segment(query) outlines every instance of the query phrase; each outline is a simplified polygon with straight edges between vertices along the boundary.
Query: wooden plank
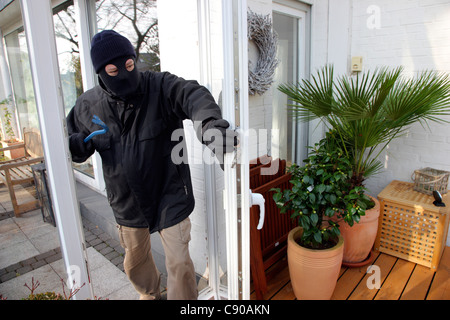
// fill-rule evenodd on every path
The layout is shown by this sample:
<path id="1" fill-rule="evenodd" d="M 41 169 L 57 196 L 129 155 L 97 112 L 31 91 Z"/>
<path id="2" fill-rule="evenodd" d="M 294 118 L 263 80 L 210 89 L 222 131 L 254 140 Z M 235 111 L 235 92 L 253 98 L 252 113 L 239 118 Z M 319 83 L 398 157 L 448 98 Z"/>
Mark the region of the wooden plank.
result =
<path id="1" fill-rule="evenodd" d="M 348 268 L 340 277 L 337 282 L 336 287 L 330 300 L 346 300 L 350 295 L 354 289 L 360 282 L 362 278 L 366 275 L 367 266 L 356 268 Z"/>
<path id="2" fill-rule="evenodd" d="M 412 263 L 383 253 L 378 256 L 373 264 L 380 267 L 381 276 L 380 279 L 382 286 L 380 290 L 367 288 L 367 278 L 373 274 L 365 274 L 365 270 L 360 270 L 344 267 L 341 268 L 341 273 L 334 293 L 332 299 L 345 299 L 346 292 L 350 291 L 351 293 L 348 299 L 357 299 L 361 300 L 374 298 L 378 300 L 382 299 L 421 300 L 425 299 L 430 300 L 450 300 L 450 247 L 446 247 L 436 274 L 429 268 L 421 265 Z M 291 284 L 288 278 L 288 269 L 286 266 L 283 276 L 278 275 L 267 283 L 272 292 L 276 293 L 272 296 L 269 294 L 265 295 L 265 299 L 280 300 L 291 300 L 295 299 Z M 357 282 L 358 274 L 364 272 L 364 277 Z M 350 283 L 356 284 L 356 288 L 352 287 Z"/>
<path id="3" fill-rule="evenodd" d="M 280 268 L 279 272 L 274 272 L 275 276 L 267 283 L 267 291 L 264 295 L 263 298 L 264 300 L 268 300 L 273 296 L 283 287 L 290 281 L 289 270 L 289 269 L 285 267 L 281 269 Z M 268 272 L 273 272 L 274 267 L 275 268 L 279 268 L 280 264 L 278 263 L 272 267 Z M 256 300 L 256 294 L 254 291 L 251 295 L 250 299 L 252 300 Z"/>
<path id="4" fill-rule="evenodd" d="M 349 267 L 343 266 L 341 266 L 340 273 L 339 274 L 339 278 L 338 279 L 343 275 L 348 268 Z"/>
<path id="5" fill-rule="evenodd" d="M 0 152 L 2 152 L 15 149 L 24 148 L 25 146 L 25 144 L 23 143 L 18 143 L 13 145 L 0 148 Z"/>
<path id="6" fill-rule="evenodd" d="M 348 299 L 351 300 L 372 300 L 378 292 L 378 289 L 369 289 L 367 285 L 367 279 L 373 274 L 366 274 L 351 294 Z M 380 268 L 380 284 L 385 280 L 395 263 L 398 258 L 385 254 L 380 254 L 377 259 L 377 260 L 372 264 Z"/>
<path id="7" fill-rule="evenodd" d="M 432 280 L 434 273 L 430 268 L 419 265 L 416 265 L 412 274 L 401 296 L 400 300 L 423 300 L 425 299 Z"/>
<path id="8" fill-rule="evenodd" d="M 288 282 L 284 287 L 271 298 L 271 300 L 296 300 L 296 298 L 294 294 L 291 282 Z"/>
<path id="9" fill-rule="evenodd" d="M 26 173 L 20 168 L 22 167 L 19 167 L 15 168 L 11 168 L 10 170 L 13 177 L 14 175 L 14 180 L 19 180 L 24 179 L 28 177 Z"/>
<path id="10" fill-rule="evenodd" d="M 33 200 L 22 204 L 18 204 L 18 209 L 20 213 L 24 213 L 30 211 L 41 208 L 40 207 L 40 204 L 39 200 Z"/>
<path id="11" fill-rule="evenodd" d="M 30 164 L 38 163 L 44 161 L 44 159 L 43 157 L 35 158 L 31 158 L 27 157 L 23 159 L 23 160 L 16 163 L 11 163 L 5 164 L 1 163 L 0 166 L 0 170 L 3 170 L 13 168 L 19 166 L 32 165 Z"/>
<path id="12" fill-rule="evenodd" d="M 389 274 L 387 278 L 382 285 L 381 289 L 378 292 L 374 299 L 377 300 L 398 300 L 400 297 L 404 287 L 408 281 L 415 266 L 415 264 L 411 262 L 402 259 L 398 259 L 396 263 Z"/>
<path id="13" fill-rule="evenodd" d="M 284 268 L 281 272 L 276 275 L 272 280 L 272 283 L 268 284 L 268 288 L 267 292 L 264 296 L 265 299 L 270 299 L 270 297 L 274 296 L 276 292 L 278 292 L 279 291 L 281 287 L 285 286 L 290 280 L 289 272 L 288 268 Z"/>
<path id="14" fill-rule="evenodd" d="M 440 263 L 437 270 L 428 294 L 426 300 L 450 300 L 450 247 L 446 246 L 444 250 Z"/>
<path id="15" fill-rule="evenodd" d="M 260 233 L 257 229 L 257 220 L 259 220 L 259 209 L 256 207 L 251 207 L 250 212 L 250 253 L 250 262 L 251 272 L 256 298 L 259 300 L 263 298 L 263 294 L 267 291 L 267 284 L 265 272 L 264 264 L 260 242 L 261 242 Z"/>

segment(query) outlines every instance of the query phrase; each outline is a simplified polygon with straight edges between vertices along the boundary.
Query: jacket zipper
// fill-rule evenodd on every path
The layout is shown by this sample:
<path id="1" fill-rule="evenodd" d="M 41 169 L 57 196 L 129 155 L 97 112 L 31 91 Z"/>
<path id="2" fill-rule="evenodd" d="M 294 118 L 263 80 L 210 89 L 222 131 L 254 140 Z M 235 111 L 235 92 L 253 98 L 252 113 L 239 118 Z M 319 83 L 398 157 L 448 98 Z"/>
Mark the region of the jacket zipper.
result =
<path id="1" fill-rule="evenodd" d="M 176 167 L 177 172 L 183 184 L 186 196 L 187 194 L 188 196 L 188 189 L 184 180 L 181 174 L 180 169 L 178 165 L 175 165 Z"/>

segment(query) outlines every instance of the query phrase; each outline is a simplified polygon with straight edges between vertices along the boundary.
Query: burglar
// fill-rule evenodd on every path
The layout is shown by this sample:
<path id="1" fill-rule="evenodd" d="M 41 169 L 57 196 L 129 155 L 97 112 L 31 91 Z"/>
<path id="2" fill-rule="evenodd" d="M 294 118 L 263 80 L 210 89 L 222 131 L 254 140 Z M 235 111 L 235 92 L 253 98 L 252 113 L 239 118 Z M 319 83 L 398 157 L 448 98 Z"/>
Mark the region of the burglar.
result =
<path id="1" fill-rule="evenodd" d="M 237 143 L 236 133 L 228 128 L 230 124 L 221 117 L 221 110 L 208 90 L 194 81 L 188 81 L 167 72 L 138 72 L 136 65 L 136 53 L 129 40 L 112 30 L 104 30 L 92 38 L 91 57 L 94 68 L 99 77 L 99 85 L 81 95 L 67 117 L 70 150 L 73 162 L 85 162 L 96 150 L 101 156 L 107 196 L 116 220 L 121 244 L 125 250 L 124 269 L 129 279 L 143 300 L 160 299 L 160 274 L 156 267 L 151 253 L 150 234 L 156 232 L 160 234 L 165 253 L 168 276 L 167 283 L 167 299 L 196 299 L 198 294 L 193 263 L 189 255 L 190 227 L 189 215 L 195 207 L 189 167 L 186 162 L 175 164 L 171 159 L 172 148 L 180 142 L 171 140 L 172 131 L 183 128 L 182 120 L 188 119 L 201 124 L 197 131 L 198 138 L 216 152 L 217 159 L 222 160 L 223 152 L 230 152 Z M 102 127 L 91 121 L 95 115 L 109 128 L 106 133 L 97 135 L 85 142 L 85 138 Z M 203 141 L 202 137 L 208 129 L 215 129 L 223 135 L 211 141 Z"/>

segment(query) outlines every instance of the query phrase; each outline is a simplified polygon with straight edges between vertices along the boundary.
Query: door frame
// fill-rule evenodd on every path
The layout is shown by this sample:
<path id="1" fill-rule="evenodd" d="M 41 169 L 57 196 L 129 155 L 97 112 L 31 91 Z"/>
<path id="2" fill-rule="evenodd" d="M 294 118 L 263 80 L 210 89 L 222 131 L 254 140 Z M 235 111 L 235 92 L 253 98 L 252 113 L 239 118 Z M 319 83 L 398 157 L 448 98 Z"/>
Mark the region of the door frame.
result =
<path id="1" fill-rule="evenodd" d="M 54 30 L 52 9 L 50 0 L 20 0 L 26 36 L 39 119 L 46 165 L 53 205 L 58 228 L 62 254 L 68 278 L 68 287 L 73 290 L 80 289 L 71 299 L 78 300 L 93 299 L 93 290 L 89 275 L 88 260 L 79 206 L 76 196 L 75 178 L 73 173 L 69 148 L 67 128 L 65 121 L 64 106 L 58 65 L 56 43 Z M 43 61 L 48 61 L 44 65 Z"/>
<path id="2" fill-rule="evenodd" d="M 224 181 L 223 200 L 226 228 L 227 286 L 223 285 L 220 280 L 219 247 L 217 241 L 218 223 L 217 224 L 215 182 L 216 174 L 213 166 L 204 163 L 207 222 L 207 237 L 209 269 L 208 286 L 199 293 L 199 299 L 226 299 L 231 300 L 250 299 L 250 224 L 249 153 L 248 131 L 249 127 L 248 96 L 248 68 L 247 9 L 247 0 L 222 0 L 222 32 L 223 54 L 222 115 L 239 134 L 239 144 L 232 153 L 225 154 L 224 165 Z M 200 82 L 211 90 L 212 74 L 212 67 L 210 22 L 210 0 L 197 0 L 200 60 Z"/>
<path id="3" fill-rule="evenodd" d="M 208 282 L 208 286 L 199 292 L 198 300 L 208 300 L 210 299 L 219 300 L 227 298 L 227 287 L 221 284 L 220 277 L 219 246 L 217 235 L 219 231 L 217 211 L 216 180 L 215 166 L 205 162 L 203 164 L 205 190 L 205 197 L 206 223 L 208 266 L 209 273 Z M 200 81 L 208 90 L 212 91 L 212 61 L 211 48 L 210 7 L 210 0 L 197 0 L 198 29 L 199 35 Z"/>
<path id="4" fill-rule="evenodd" d="M 298 49 L 296 66 L 297 76 L 297 81 L 304 79 L 309 79 L 310 75 L 311 57 L 311 6 L 308 4 L 298 2 L 296 7 L 290 6 L 289 3 L 280 1 L 272 3 L 272 12 L 275 12 L 298 19 L 297 30 L 297 47 Z M 308 156 L 307 146 L 310 144 L 311 128 L 310 123 L 297 122 L 292 131 L 292 149 L 293 162 L 300 163 Z"/>
<path id="5" fill-rule="evenodd" d="M 224 202 L 226 221 L 228 300 L 250 300 L 250 200 L 249 177 L 249 107 L 248 84 L 248 48 L 247 25 L 247 0 L 222 0 L 223 16 L 224 79 L 223 92 L 223 116 L 239 134 L 239 144 L 234 153 L 225 154 L 225 179 Z"/>

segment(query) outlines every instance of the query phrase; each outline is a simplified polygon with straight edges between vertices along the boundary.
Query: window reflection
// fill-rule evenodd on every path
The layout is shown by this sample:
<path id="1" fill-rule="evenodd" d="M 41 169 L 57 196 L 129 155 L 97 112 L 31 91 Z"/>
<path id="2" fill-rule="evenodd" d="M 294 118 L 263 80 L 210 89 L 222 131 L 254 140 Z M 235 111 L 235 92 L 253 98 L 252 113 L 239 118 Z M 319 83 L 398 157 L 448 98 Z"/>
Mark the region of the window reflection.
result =
<path id="1" fill-rule="evenodd" d="M 152 70 L 160 72 L 159 53 L 158 26 L 156 8 L 156 0 L 138 0 L 134 1 L 122 0 L 103 0 L 95 2 L 95 19 L 96 25 L 94 29 L 98 30 L 113 29 L 129 38 L 135 47 L 137 55 L 137 66 L 140 71 Z M 77 32 L 77 24 L 73 0 L 62 3 L 54 8 L 53 13 L 58 59 L 65 111 L 66 115 L 75 104 L 76 100 L 83 92 L 82 75 L 80 62 L 79 43 L 79 36 Z M 11 103 L 11 109 L 17 108 L 18 117 L 18 128 L 39 128 L 39 123 L 34 93 L 25 34 L 23 26 L 5 36 L 5 40 L 10 67 L 14 96 L 14 103 Z M 74 168 L 94 178 L 92 157 L 82 164 L 73 163 Z M 16 138 L 21 136 L 19 129 L 15 129 Z M 15 110 L 9 110 L 13 115 Z"/>
<path id="2" fill-rule="evenodd" d="M 112 29 L 128 38 L 134 46 L 137 54 L 137 66 L 140 71 L 144 71 L 148 70 L 155 71 L 160 71 L 159 54 L 158 21 L 157 19 L 156 0 L 139 0 L 135 1 L 113 0 L 103 0 L 101 1 L 96 1 L 96 19 L 98 31 Z"/>
<path id="3" fill-rule="evenodd" d="M 54 9 L 54 23 L 60 74 L 64 100 L 64 105 L 66 116 L 74 105 L 78 96 L 83 92 L 82 77 L 81 72 L 79 48 L 78 43 L 78 39 L 73 1 L 68 1 Z"/>
<path id="4" fill-rule="evenodd" d="M 39 124 L 33 86 L 32 79 L 25 34 L 23 27 L 5 36 L 5 40 L 9 64 L 10 64 L 11 79 L 13 87 L 14 97 L 14 103 L 17 110 L 19 128 L 39 128 Z M 18 138 L 21 134 L 16 127 L 15 136 Z M 10 108 L 11 115 L 15 113 L 15 110 L 12 110 L 14 106 L 11 103 Z"/>
<path id="5" fill-rule="evenodd" d="M 83 93 L 82 76 L 81 69 L 77 30 L 73 1 L 67 1 L 53 9 L 53 17 L 57 49 L 58 59 L 64 104 L 64 109 L 66 116 L 76 102 L 77 98 Z M 92 158 L 90 158 L 83 163 L 73 163 L 73 167 L 77 170 L 94 178 Z"/>

